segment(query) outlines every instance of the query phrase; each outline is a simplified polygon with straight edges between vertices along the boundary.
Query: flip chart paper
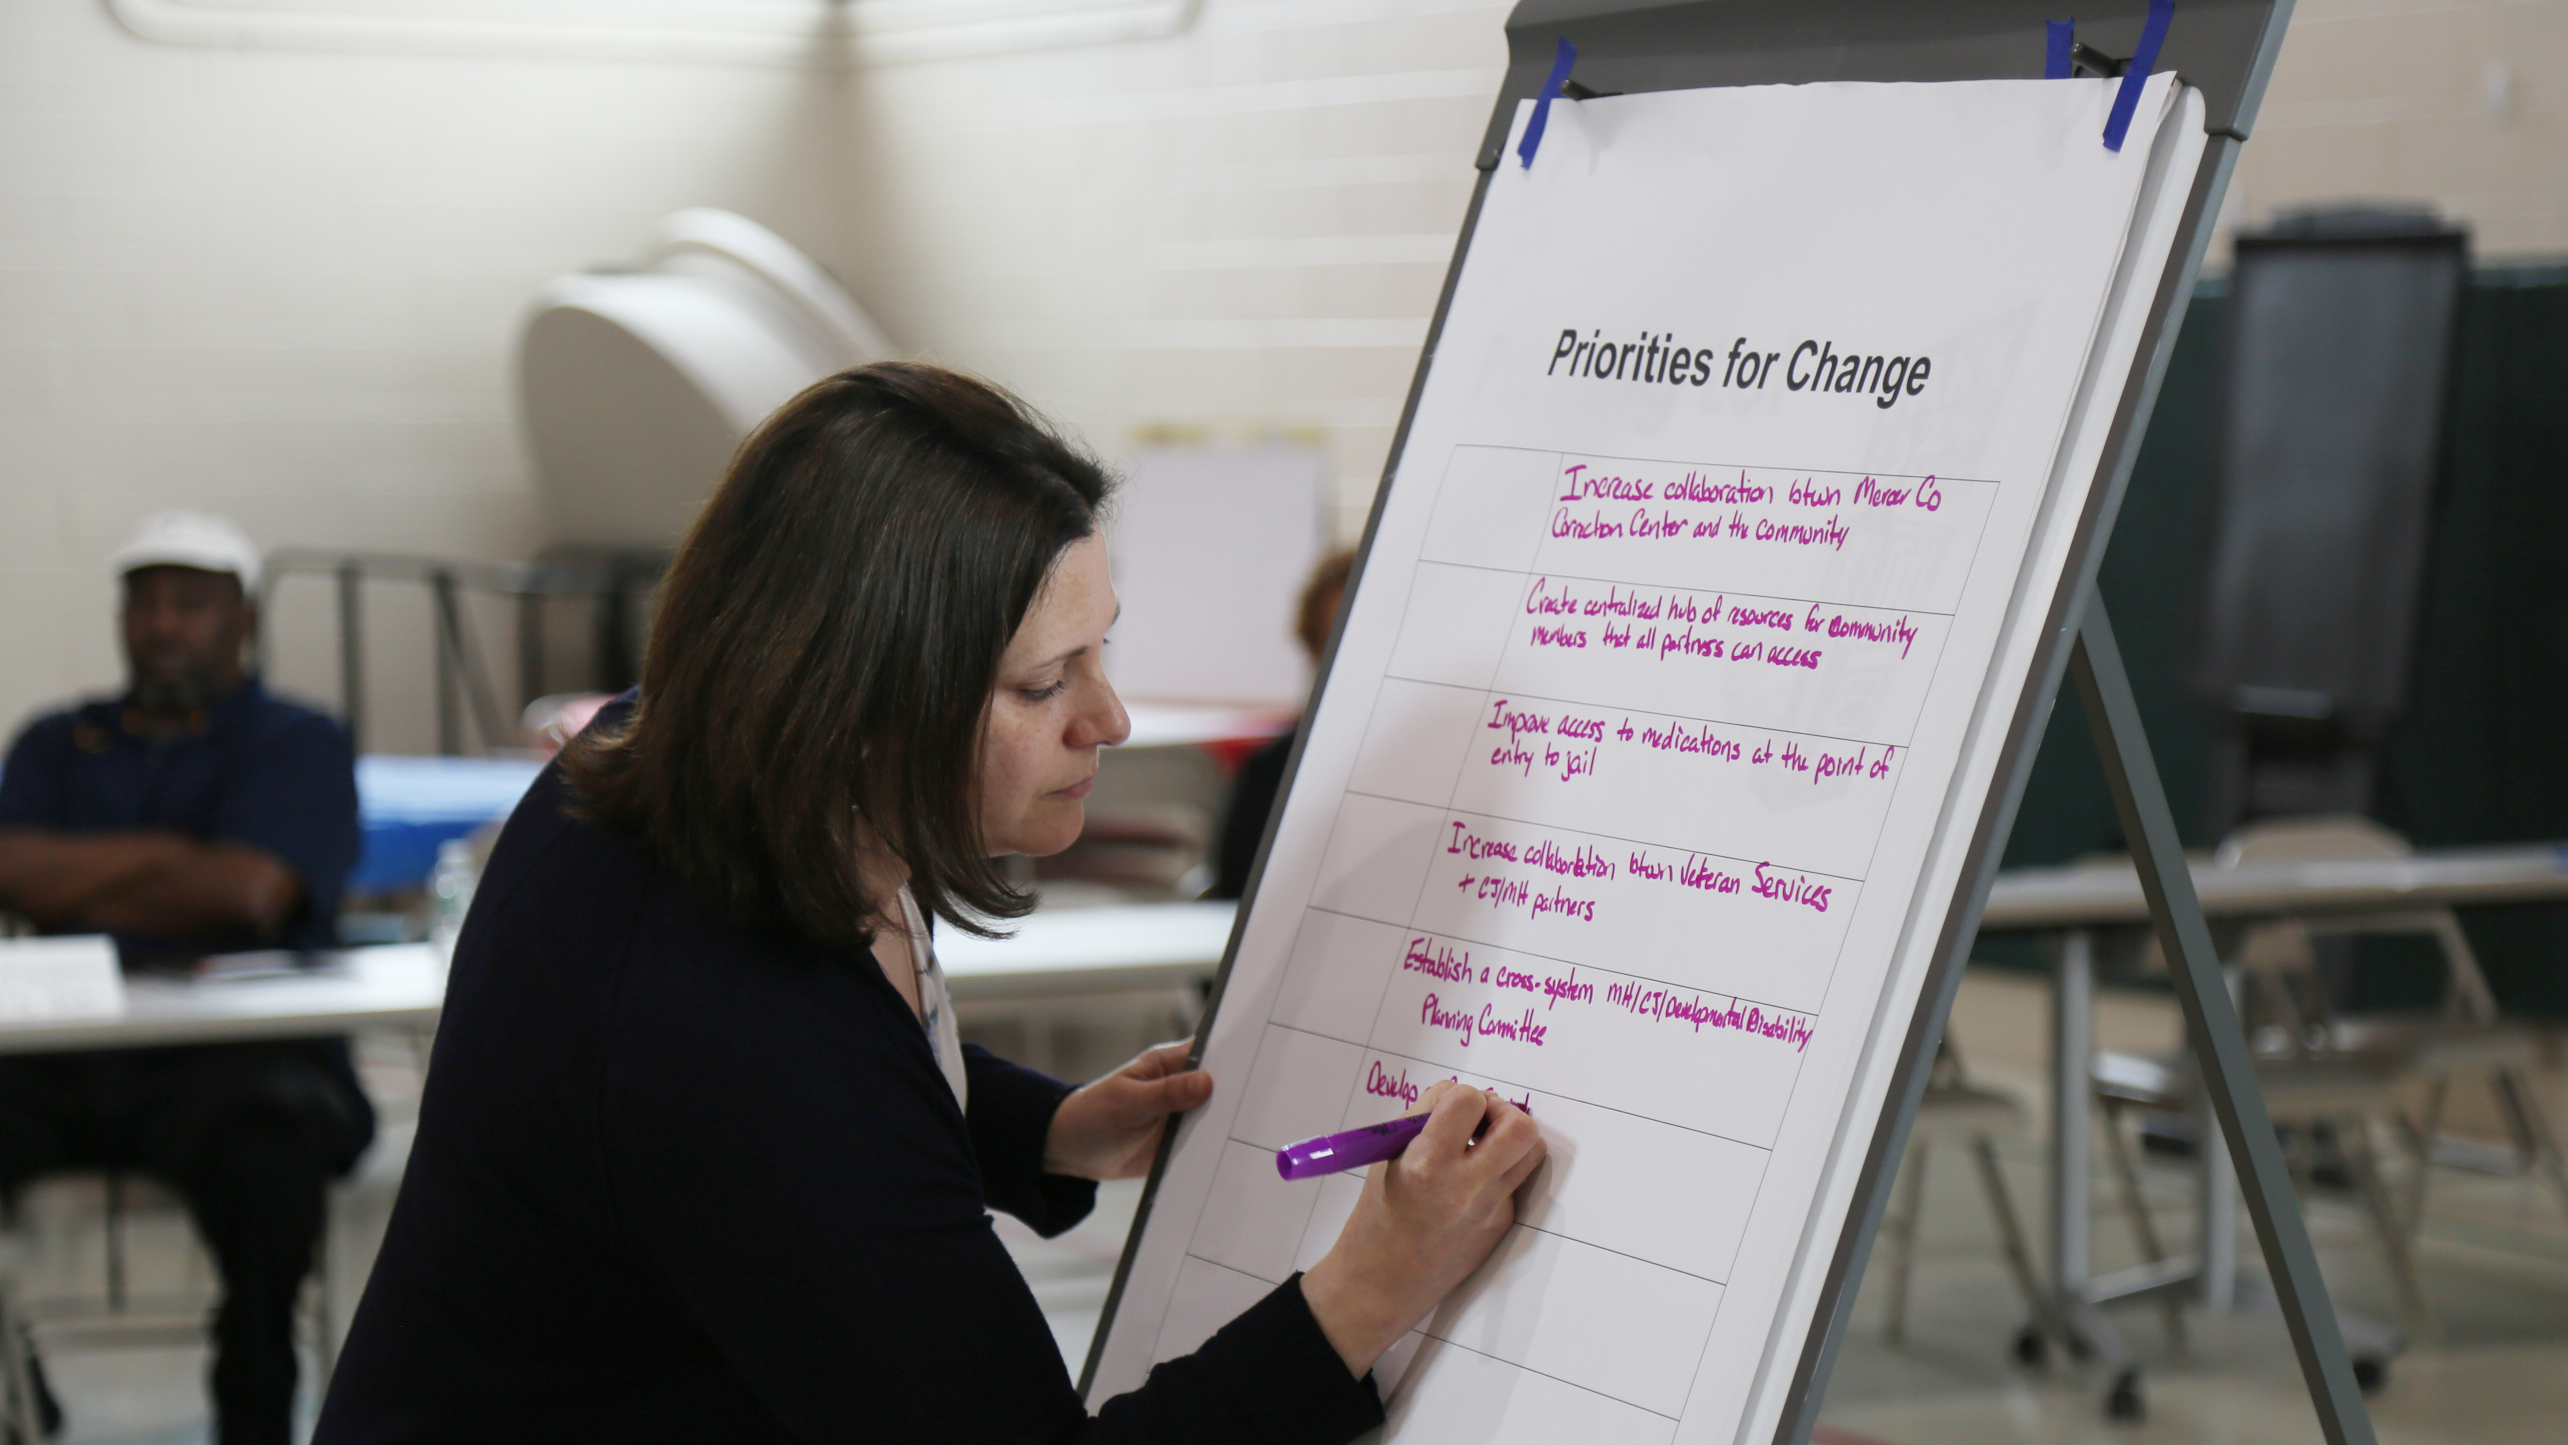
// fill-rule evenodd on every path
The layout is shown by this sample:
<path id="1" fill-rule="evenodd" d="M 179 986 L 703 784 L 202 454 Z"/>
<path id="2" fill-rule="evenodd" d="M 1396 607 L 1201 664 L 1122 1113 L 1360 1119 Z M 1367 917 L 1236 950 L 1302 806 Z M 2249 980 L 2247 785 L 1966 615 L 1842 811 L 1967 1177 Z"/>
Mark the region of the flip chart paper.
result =
<path id="1" fill-rule="evenodd" d="M 1557 104 L 1535 165 L 1495 172 L 1204 1052 L 1221 1091 L 1184 1123 L 1134 1247 L 1091 1396 L 1124 1391 L 1327 1250 L 1358 1195 L 1356 1178 L 1285 1184 L 1271 1162 L 1280 1144 L 1397 1115 L 1433 1081 L 1454 1076 L 1528 1103 L 1554 1151 L 1496 1257 L 1376 1369 L 1400 1441 L 1732 1440 L 1771 1430 L 1865 1143 L 1994 765 L 1995 738 L 2024 672 L 2131 358 L 2200 141 L 2199 106 L 2156 77 L 2119 154 L 2098 144 L 2113 85 L 2098 81 L 1733 88 Z"/>

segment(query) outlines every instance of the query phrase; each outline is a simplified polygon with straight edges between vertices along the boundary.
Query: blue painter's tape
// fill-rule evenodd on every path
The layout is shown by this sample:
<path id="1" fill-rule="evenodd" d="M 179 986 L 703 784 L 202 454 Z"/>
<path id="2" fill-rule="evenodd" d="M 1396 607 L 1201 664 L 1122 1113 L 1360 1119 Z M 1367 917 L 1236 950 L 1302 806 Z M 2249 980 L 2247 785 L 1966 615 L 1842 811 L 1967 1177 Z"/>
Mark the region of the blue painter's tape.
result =
<path id="1" fill-rule="evenodd" d="M 2103 141 L 2107 149 L 2118 152 L 2122 147 L 2143 88 L 2157 61 L 2172 18 L 2174 0 L 2151 0 L 2138 48 L 2123 74 L 2104 130 Z"/>
<path id="2" fill-rule="evenodd" d="M 1575 63 L 1577 52 L 1573 44 L 1564 36 L 1558 38 L 1555 62 L 1536 100 L 1536 105 L 1520 144 L 1518 153 L 1523 166 L 1529 169 L 1545 132 L 1550 106 L 1558 99 Z"/>
<path id="3" fill-rule="evenodd" d="M 2067 79 L 2073 76 L 2072 50 L 2074 43 L 2074 19 L 2046 21 L 2047 41 L 2045 79 Z"/>

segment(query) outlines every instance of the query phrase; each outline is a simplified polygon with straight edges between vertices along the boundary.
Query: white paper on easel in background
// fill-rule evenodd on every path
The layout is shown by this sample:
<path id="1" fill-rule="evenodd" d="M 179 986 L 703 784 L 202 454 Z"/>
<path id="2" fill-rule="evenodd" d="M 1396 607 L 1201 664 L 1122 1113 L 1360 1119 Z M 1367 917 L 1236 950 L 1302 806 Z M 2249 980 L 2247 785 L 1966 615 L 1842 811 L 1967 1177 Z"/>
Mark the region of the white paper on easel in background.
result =
<path id="1" fill-rule="evenodd" d="M 2099 145 L 2111 83 L 1842 84 L 1661 93 L 1555 105 L 1537 164 L 1496 171 L 1204 1056 L 1224 1087 L 1182 1126 L 1107 1332 L 1094 1394 L 1124 1390 L 1329 1248 L 1355 1184 L 1283 1185 L 1270 1164 L 1279 1143 L 1400 1113 L 1412 1090 L 1450 1074 L 1528 1100 L 1556 1151 L 1499 1254 L 1382 1367 L 1395 1440 L 1733 1440 L 1772 1425 L 1774 1380 L 1789 1377 L 1883 1088 L 1988 780 L 1985 731 L 2004 724 L 2092 473 L 2065 464 L 2082 396 L 2118 399 L 2130 357 L 2103 324 L 2127 278 L 2164 266 L 2166 167 L 2150 170 L 2173 87 L 2156 78 L 2120 155 Z M 1823 357 L 1857 356 L 1856 384 L 1818 389 Z"/>
<path id="2" fill-rule="evenodd" d="M 122 975 L 113 943 L 103 934 L 0 940 L 0 1023 L 34 1022 L 118 1016 L 125 1007 Z"/>
<path id="3" fill-rule="evenodd" d="M 1218 702 L 1297 706 L 1309 692 L 1309 666 L 1292 631 L 1299 594 L 1326 541 L 1326 461 L 1314 449 L 1278 445 L 1147 447 L 1131 458 L 1112 515 L 1115 578 L 1123 611 L 1106 656 L 1115 687 L 1133 698 L 1167 702 Z"/>

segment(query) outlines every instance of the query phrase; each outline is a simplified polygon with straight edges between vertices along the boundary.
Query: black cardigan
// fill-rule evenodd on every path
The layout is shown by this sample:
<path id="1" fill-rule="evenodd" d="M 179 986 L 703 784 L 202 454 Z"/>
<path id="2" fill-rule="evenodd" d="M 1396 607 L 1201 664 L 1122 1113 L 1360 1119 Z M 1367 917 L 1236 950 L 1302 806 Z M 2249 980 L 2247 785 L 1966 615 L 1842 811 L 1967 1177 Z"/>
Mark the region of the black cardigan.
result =
<path id="1" fill-rule="evenodd" d="M 1344 1442 L 1382 1420 L 1372 1383 L 1350 1378 L 1289 1280 L 1192 1355 L 1160 1365 L 1143 1387 L 1086 1416 L 1035 1300 L 990 1226 L 984 1203 L 1056 1234 L 1088 1213 L 1094 1185 L 1040 1173 L 1043 1138 L 1068 1086 L 969 1048 L 969 1116 L 956 1108 L 915 1017 L 871 958 L 745 932 L 687 900 L 670 875 L 621 839 L 565 816 L 559 770 L 547 769 L 506 826 L 459 944 L 407 1177 L 325 1404 L 315 1445 L 474 1441 L 1213 1441 Z"/>

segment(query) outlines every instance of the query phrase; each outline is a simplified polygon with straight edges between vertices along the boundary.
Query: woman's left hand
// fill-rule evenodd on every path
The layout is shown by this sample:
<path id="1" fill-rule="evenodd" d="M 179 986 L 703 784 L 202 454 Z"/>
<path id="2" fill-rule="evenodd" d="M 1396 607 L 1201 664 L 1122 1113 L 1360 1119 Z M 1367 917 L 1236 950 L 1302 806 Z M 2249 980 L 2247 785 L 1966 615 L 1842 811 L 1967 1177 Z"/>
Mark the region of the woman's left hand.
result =
<path id="1" fill-rule="evenodd" d="M 1046 1172 L 1100 1181 L 1140 1177 L 1147 1173 L 1169 1115 L 1202 1105 L 1214 1091 L 1210 1074 L 1185 1067 L 1190 1044 L 1182 1041 L 1153 1047 L 1119 1069 L 1076 1090 L 1061 1103 L 1048 1131 L 1043 1163 Z"/>

